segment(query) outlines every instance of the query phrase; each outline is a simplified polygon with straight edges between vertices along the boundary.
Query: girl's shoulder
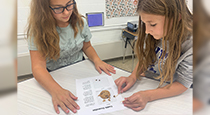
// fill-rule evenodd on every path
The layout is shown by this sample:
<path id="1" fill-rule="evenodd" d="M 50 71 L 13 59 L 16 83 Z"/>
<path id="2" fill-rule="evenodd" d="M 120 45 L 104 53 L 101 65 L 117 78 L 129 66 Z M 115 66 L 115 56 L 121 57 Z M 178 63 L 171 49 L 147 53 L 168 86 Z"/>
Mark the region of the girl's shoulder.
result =
<path id="1" fill-rule="evenodd" d="M 192 61 L 193 53 L 193 37 L 192 36 L 188 36 L 188 37 L 182 44 L 182 49 L 181 54 L 178 60 L 177 65 L 184 60 L 187 61 L 191 62 Z"/>
<path id="2" fill-rule="evenodd" d="M 83 16 L 80 17 L 84 20 L 82 21 L 86 21 L 86 18 Z"/>
<path id="3" fill-rule="evenodd" d="M 87 25 L 87 19 L 83 16 L 81 16 L 82 20 L 84 23 L 84 25 Z"/>
<path id="4" fill-rule="evenodd" d="M 191 35 L 190 34 L 182 44 L 182 54 L 186 52 L 191 49 L 192 49 L 193 45 L 193 36 Z"/>

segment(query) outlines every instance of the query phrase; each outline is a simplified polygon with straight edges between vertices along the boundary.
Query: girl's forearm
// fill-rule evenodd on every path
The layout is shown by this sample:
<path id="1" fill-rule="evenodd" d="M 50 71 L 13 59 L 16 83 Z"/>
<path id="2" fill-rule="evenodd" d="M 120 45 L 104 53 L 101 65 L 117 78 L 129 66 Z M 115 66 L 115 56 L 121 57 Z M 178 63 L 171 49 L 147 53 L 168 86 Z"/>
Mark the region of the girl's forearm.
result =
<path id="1" fill-rule="evenodd" d="M 137 77 L 136 74 L 138 70 L 139 63 L 137 61 L 137 64 L 133 71 L 129 77 L 131 77 L 135 79 L 136 81 Z M 145 76 L 144 73 L 139 73 L 139 75 L 144 76 Z M 141 66 L 141 68 L 142 68 L 142 67 Z"/>
<path id="2" fill-rule="evenodd" d="M 158 99 L 170 97 L 182 94 L 182 93 L 188 89 L 188 88 L 185 87 L 185 86 L 178 82 L 173 82 L 175 83 L 172 83 L 171 87 L 167 88 L 168 85 L 164 86 L 164 87 L 151 90 L 148 90 L 144 91 L 147 95 L 149 99 L 149 101 L 157 100 Z"/>
<path id="3" fill-rule="evenodd" d="M 138 67 L 139 64 L 137 62 L 137 64 L 133 71 L 129 77 L 131 77 L 135 79 L 136 82 L 137 77 L 136 79 L 136 74 Z"/>
<path id="4" fill-rule="evenodd" d="M 201 101 L 194 97 L 193 100 L 193 112 L 195 112 L 202 108 L 203 107 L 203 103 Z"/>
<path id="5" fill-rule="evenodd" d="M 89 59 L 93 62 L 95 63 L 95 62 L 100 60 L 100 59 L 96 52 L 92 46 L 89 46 L 84 52 Z"/>
<path id="6" fill-rule="evenodd" d="M 49 73 L 46 68 L 40 67 L 37 67 L 33 68 L 33 74 L 34 78 L 38 81 L 40 85 L 44 88 L 51 94 L 55 91 L 63 88 L 52 78 L 52 77 Z"/>

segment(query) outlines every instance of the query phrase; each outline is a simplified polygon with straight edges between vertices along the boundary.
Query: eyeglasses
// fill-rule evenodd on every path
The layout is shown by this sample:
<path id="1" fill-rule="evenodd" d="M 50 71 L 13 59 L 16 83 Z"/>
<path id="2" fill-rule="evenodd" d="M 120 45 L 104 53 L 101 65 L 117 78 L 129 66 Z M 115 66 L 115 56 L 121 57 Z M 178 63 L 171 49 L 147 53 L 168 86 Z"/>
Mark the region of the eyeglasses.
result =
<path id="1" fill-rule="evenodd" d="M 49 6 L 52 10 L 53 10 L 55 14 L 59 14 L 64 12 L 64 8 L 65 9 L 68 11 L 72 10 L 74 7 L 76 3 L 74 0 L 73 1 L 73 3 L 69 4 L 64 7 L 51 8 L 53 7 Z M 69 2 L 70 2 L 70 1 L 69 0 Z"/>

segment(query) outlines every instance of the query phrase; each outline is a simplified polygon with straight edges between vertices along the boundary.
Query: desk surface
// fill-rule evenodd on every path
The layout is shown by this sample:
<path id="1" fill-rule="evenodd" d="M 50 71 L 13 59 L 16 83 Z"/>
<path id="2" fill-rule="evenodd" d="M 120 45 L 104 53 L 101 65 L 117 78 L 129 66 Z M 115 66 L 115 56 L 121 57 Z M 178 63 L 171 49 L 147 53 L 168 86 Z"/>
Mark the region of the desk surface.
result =
<path id="1" fill-rule="evenodd" d="M 123 31 L 125 31 L 129 33 L 134 36 L 138 36 L 138 32 L 131 32 L 126 29 L 128 28 L 123 29 Z"/>
<path id="2" fill-rule="evenodd" d="M 50 94 L 41 87 L 37 81 L 33 78 L 28 80 L 18 83 L 18 100 L 17 98 L 18 106 L 18 115 L 39 115 L 43 114 L 44 115 L 48 114 L 49 115 L 56 114 L 53 107 Z M 144 115 L 153 114 L 161 114 L 159 115 L 168 114 L 191 115 L 192 113 L 192 89 L 189 89 L 181 95 L 169 98 L 162 99 L 155 101 L 149 102 L 144 109 L 138 112 L 136 112 L 130 109 L 125 109 L 121 111 L 117 111 L 110 113 L 105 114 L 107 115 L 129 115 L 127 114 L 134 115 L 138 114 Z M 74 94 L 76 94 L 76 79 L 98 76 L 99 74 L 95 69 L 93 63 L 88 60 L 83 61 L 58 70 L 54 71 L 50 73 L 55 80 L 56 81 L 64 88 L 69 90 Z M 123 99 L 124 98 L 130 96 L 134 93 L 143 90 L 153 89 L 157 87 L 159 82 L 151 79 L 145 78 L 144 77 L 141 81 L 137 81 L 135 85 L 129 90 L 122 94 Z M 120 77 L 121 76 L 128 76 L 131 74 L 128 72 L 126 72 L 117 68 L 116 69 L 116 74 L 113 74 L 112 76 L 114 80 Z M 60 111 L 60 114 L 64 114 L 64 113 L 59 107 Z M 104 74 L 106 73 L 101 73 Z M 74 113 L 69 113 L 72 114 Z"/>

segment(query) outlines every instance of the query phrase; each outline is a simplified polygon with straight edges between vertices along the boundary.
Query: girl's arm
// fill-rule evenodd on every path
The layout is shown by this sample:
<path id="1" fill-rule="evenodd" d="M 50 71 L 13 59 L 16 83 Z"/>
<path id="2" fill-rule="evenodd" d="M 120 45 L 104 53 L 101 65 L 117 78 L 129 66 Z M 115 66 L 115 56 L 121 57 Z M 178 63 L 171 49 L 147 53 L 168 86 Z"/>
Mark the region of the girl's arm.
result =
<path id="1" fill-rule="evenodd" d="M 44 87 L 50 94 L 55 90 L 61 88 L 55 81 L 49 73 L 46 68 L 46 62 L 45 60 L 38 51 L 34 51 L 30 50 L 30 53 L 32 65 L 32 70 L 34 78 L 40 83 L 40 86 L 41 84 L 43 88 Z"/>
<path id="2" fill-rule="evenodd" d="M 78 99 L 72 93 L 67 90 L 63 89 L 52 77 L 49 73 L 46 68 L 46 62 L 45 60 L 38 51 L 31 51 L 30 49 L 30 53 L 32 65 L 32 70 L 34 78 L 38 81 L 41 86 L 43 87 L 51 94 L 54 107 L 56 113 L 59 113 L 58 105 L 67 113 L 69 113 L 69 111 L 67 108 L 67 107 L 73 111 L 74 112 L 76 112 L 76 108 L 80 108 L 79 107 L 73 100 Z M 68 100 L 70 101 L 65 101 Z"/>
<path id="3" fill-rule="evenodd" d="M 90 42 L 91 41 L 87 42 L 83 42 L 83 48 L 82 49 L 83 51 L 90 60 L 95 63 L 95 62 L 100 61 L 100 59 L 97 54 L 93 47 L 92 46 Z"/>
<path id="4" fill-rule="evenodd" d="M 194 97 L 193 100 L 193 113 L 194 113 L 200 110 L 204 105 L 200 100 Z"/>
<path id="5" fill-rule="evenodd" d="M 178 82 L 173 82 L 175 83 L 172 83 L 171 87 L 167 88 L 168 85 L 167 85 L 164 87 L 151 90 L 141 91 L 138 92 L 133 94 L 133 95 L 127 98 L 125 98 L 125 101 L 123 101 L 124 106 L 128 107 L 134 110 L 134 111 L 138 111 L 144 108 L 145 108 L 146 104 L 150 101 L 153 101 L 158 99 L 170 97 L 174 96 L 179 95 L 188 89 L 188 88 L 185 87 L 185 86 Z"/>
<path id="6" fill-rule="evenodd" d="M 173 82 L 175 83 L 172 83 L 171 87 L 167 88 L 168 85 L 164 86 L 164 87 L 151 90 L 149 90 L 145 91 L 145 92 L 149 99 L 148 101 L 151 101 L 163 98 L 170 97 L 174 96 L 179 95 L 186 91 L 188 88 L 185 87 L 185 86 L 178 82 Z"/>
<path id="7" fill-rule="evenodd" d="M 136 82 L 137 77 L 136 76 L 136 75 L 139 63 L 137 62 L 136 66 L 133 71 L 129 77 L 133 78 Z"/>
<path id="8" fill-rule="evenodd" d="M 83 51 L 89 59 L 93 62 L 94 62 L 95 66 L 97 71 L 101 74 L 101 70 L 103 70 L 106 74 L 111 75 L 109 72 L 116 74 L 115 73 L 114 67 L 108 64 L 107 64 L 101 60 L 98 56 L 96 52 L 92 46 L 90 42 L 90 41 L 88 42 L 83 42 L 83 47 L 82 49 Z"/>

